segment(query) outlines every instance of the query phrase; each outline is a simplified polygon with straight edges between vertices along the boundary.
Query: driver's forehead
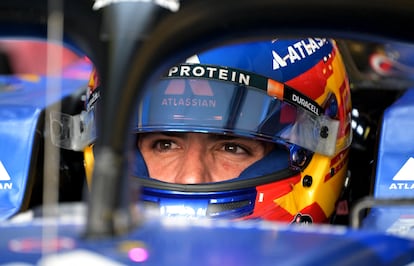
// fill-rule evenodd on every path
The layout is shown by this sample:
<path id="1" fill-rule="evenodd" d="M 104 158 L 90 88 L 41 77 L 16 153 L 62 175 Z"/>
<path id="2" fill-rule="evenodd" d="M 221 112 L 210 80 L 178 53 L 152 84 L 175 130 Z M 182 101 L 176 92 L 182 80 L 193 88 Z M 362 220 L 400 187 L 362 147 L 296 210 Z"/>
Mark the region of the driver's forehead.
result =
<path id="1" fill-rule="evenodd" d="M 140 138 L 154 137 L 167 137 L 184 139 L 195 138 L 202 140 L 235 140 L 235 139 L 247 141 L 261 142 L 265 142 L 264 141 L 260 141 L 252 138 L 230 135 L 211 133 L 188 132 L 187 132 L 153 132 L 149 133 L 142 133 L 140 134 Z"/>

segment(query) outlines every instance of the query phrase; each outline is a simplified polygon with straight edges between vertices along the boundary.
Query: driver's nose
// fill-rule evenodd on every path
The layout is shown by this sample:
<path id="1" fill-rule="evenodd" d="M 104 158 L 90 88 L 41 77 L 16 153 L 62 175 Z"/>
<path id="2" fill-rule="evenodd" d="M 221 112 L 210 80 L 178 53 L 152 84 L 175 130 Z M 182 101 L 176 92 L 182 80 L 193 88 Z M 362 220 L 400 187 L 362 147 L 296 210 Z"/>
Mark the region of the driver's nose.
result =
<path id="1" fill-rule="evenodd" d="M 175 183 L 186 184 L 194 184 L 212 182 L 211 168 L 209 168 L 208 157 L 209 156 L 202 142 L 192 142 L 187 148 L 183 157 L 183 162 L 176 173 L 175 178 Z"/>

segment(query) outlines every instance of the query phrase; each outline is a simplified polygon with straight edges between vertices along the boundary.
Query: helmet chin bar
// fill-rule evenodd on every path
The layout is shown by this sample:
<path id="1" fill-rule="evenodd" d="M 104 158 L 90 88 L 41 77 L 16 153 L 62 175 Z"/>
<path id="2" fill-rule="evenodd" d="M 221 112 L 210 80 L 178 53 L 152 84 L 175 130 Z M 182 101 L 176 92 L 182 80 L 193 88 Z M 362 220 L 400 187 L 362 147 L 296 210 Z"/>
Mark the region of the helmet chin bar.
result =
<path id="1" fill-rule="evenodd" d="M 255 187 L 235 190 L 230 190 L 219 192 L 181 192 L 145 187 L 142 190 L 141 198 L 146 206 L 159 210 L 160 215 L 170 217 L 201 218 L 207 217 L 210 218 L 240 218 L 252 214 L 257 193 Z"/>
<path id="2" fill-rule="evenodd" d="M 266 184 L 291 177 L 299 172 L 291 169 L 284 169 L 275 173 L 251 179 L 236 181 L 228 181 L 216 183 L 198 184 L 178 184 L 168 183 L 152 179 L 136 178 L 131 178 L 131 182 L 138 182 L 142 185 L 140 194 L 141 200 L 151 213 L 156 212 L 163 216 L 172 217 L 179 217 L 195 219 L 204 218 L 226 218 L 235 219 L 244 217 L 253 213 L 257 194 L 257 186 Z"/>

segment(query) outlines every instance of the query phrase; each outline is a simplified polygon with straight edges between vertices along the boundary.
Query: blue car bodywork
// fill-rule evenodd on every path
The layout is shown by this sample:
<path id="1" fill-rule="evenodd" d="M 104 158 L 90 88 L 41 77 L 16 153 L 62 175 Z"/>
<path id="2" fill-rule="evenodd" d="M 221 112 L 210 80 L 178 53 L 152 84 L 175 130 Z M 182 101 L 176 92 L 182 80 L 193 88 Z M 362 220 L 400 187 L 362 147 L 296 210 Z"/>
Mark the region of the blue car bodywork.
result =
<path id="1" fill-rule="evenodd" d="M 84 91 L 87 85 L 87 81 L 83 78 L 63 78 L 60 93 L 48 94 L 48 84 L 50 77 L 37 75 L 26 76 L 22 75 L 4 75 L 0 77 L 1 90 L 0 97 L 0 144 L 1 148 L 0 161 L 0 219 L 4 220 L 11 217 L 21 210 L 30 195 L 30 189 L 35 177 L 33 172 L 38 155 L 41 135 L 38 131 L 42 130 L 40 126 L 43 120 L 44 112 L 45 108 L 61 101 L 62 99 L 80 91 Z M 81 62 L 77 67 L 79 72 L 90 72 L 91 66 Z"/>

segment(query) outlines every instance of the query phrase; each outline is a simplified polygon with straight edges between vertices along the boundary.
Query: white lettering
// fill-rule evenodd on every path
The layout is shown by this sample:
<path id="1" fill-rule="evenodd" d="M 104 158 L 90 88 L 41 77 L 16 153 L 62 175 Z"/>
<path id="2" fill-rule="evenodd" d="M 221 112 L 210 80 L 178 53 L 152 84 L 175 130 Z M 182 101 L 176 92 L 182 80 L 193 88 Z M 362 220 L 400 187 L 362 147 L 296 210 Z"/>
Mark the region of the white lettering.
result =
<path id="1" fill-rule="evenodd" d="M 224 68 L 217 68 L 208 66 L 198 65 L 182 65 L 171 68 L 168 73 L 168 77 L 194 77 L 201 78 L 216 79 L 226 81 L 230 81 L 249 86 L 251 77 L 248 73 L 244 73 L 236 70 Z"/>
<path id="2" fill-rule="evenodd" d="M 12 185 L 14 184 L 11 183 L 0 183 L 0 190 L 6 189 L 10 189 L 8 190 L 12 189 Z"/>
<path id="3" fill-rule="evenodd" d="M 87 110 L 90 111 L 92 107 L 95 103 L 100 97 L 100 93 L 99 91 L 95 91 L 92 95 L 87 104 Z"/>
<path id="4" fill-rule="evenodd" d="M 162 206 L 160 210 L 161 214 L 165 216 L 174 217 L 179 216 L 188 217 L 192 217 L 205 216 L 206 214 L 206 209 L 202 208 L 200 208 L 194 209 L 194 208 L 190 206 L 178 205 L 173 205 L 169 206 Z"/>
<path id="5" fill-rule="evenodd" d="M 295 47 L 289 46 L 288 48 L 289 58 L 291 63 L 293 63 L 297 60 L 301 60 L 301 58 L 294 48 Z"/>
<path id="6" fill-rule="evenodd" d="M 214 99 L 205 99 L 197 97 L 195 98 L 186 97 L 188 98 L 180 97 L 171 97 L 167 98 L 163 98 L 161 101 L 161 106 L 188 107 L 196 107 L 211 108 L 215 108 L 216 106 L 216 100 Z"/>
<path id="7" fill-rule="evenodd" d="M 180 76 L 190 76 L 190 73 L 189 73 L 191 69 L 190 66 L 181 66 L 180 71 Z"/>
<path id="8" fill-rule="evenodd" d="M 395 183 L 392 183 L 389 188 L 390 190 L 394 190 L 398 188 L 397 187 Z"/>
<path id="9" fill-rule="evenodd" d="M 315 38 L 314 40 L 317 42 L 318 46 L 323 46 L 324 44 L 325 42 L 326 44 L 326 39 L 322 38 Z"/>
<path id="10" fill-rule="evenodd" d="M 309 55 L 313 54 L 313 51 L 309 44 L 307 44 L 303 41 L 305 40 L 302 40 L 303 45 L 305 48 L 306 53 L 307 51 L 307 55 Z"/>
<path id="11" fill-rule="evenodd" d="M 297 95 L 293 94 L 292 97 L 292 101 L 297 103 L 301 106 L 305 107 L 308 110 L 317 115 L 319 115 L 319 111 L 317 107 L 313 104 L 305 99 Z"/>
<path id="12" fill-rule="evenodd" d="M 389 187 L 390 190 L 413 190 L 414 188 L 414 183 L 407 183 L 403 182 L 405 183 L 391 183 L 391 185 Z"/>
<path id="13" fill-rule="evenodd" d="M 248 85 L 250 84 L 250 75 L 245 74 L 241 73 L 240 72 L 239 81 L 237 81 L 241 84 Z"/>
<path id="14" fill-rule="evenodd" d="M 318 45 L 313 39 L 309 38 L 308 41 L 309 39 L 309 44 L 312 51 L 312 53 L 313 53 L 320 48 Z"/>
<path id="15" fill-rule="evenodd" d="M 232 72 L 231 75 L 231 79 L 230 80 L 234 82 L 236 81 L 236 72 Z"/>
<path id="16" fill-rule="evenodd" d="M 202 67 L 200 66 L 196 66 L 198 67 L 194 67 L 192 73 L 194 76 L 199 77 L 203 76 L 205 73 L 205 69 Z"/>
<path id="17" fill-rule="evenodd" d="M 219 74 L 218 78 L 222 80 L 227 80 L 228 74 L 228 70 L 226 69 L 221 69 L 219 70 Z"/>
<path id="18" fill-rule="evenodd" d="M 215 72 L 217 71 L 217 68 L 209 67 L 207 67 L 206 70 L 208 71 L 208 75 L 209 77 L 213 77 Z"/>
<path id="19" fill-rule="evenodd" d="M 315 39 L 309 38 L 306 40 L 302 40 L 295 43 L 291 45 L 286 48 L 285 54 L 281 51 L 277 52 L 273 50 L 272 52 L 273 58 L 273 70 L 279 69 L 288 66 L 288 63 L 293 64 L 300 61 L 313 54 L 322 47 L 326 43 L 327 43 L 326 39 L 320 39 L 322 38 Z"/>
<path id="20" fill-rule="evenodd" d="M 296 43 L 293 45 L 301 55 L 302 58 L 305 58 L 305 54 L 302 48 L 302 42 L 297 42 L 299 43 Z"/>
<path id="21" fill-rule="evenodd" d="M 272 51 L 273 57 L 273 70 L 280 69 L 278 68 L 287 66 L 286 60 L 285 62 L 275 51 Z"/>
<path id="22" fill-rule="evenodd" d="M 177 69 L 179 68 L 175 66 L 175 67 L 170 68 L 168 75 L 168 76 L 172 76 L 173 74 L 177 73 L 179 69 Z"/>

